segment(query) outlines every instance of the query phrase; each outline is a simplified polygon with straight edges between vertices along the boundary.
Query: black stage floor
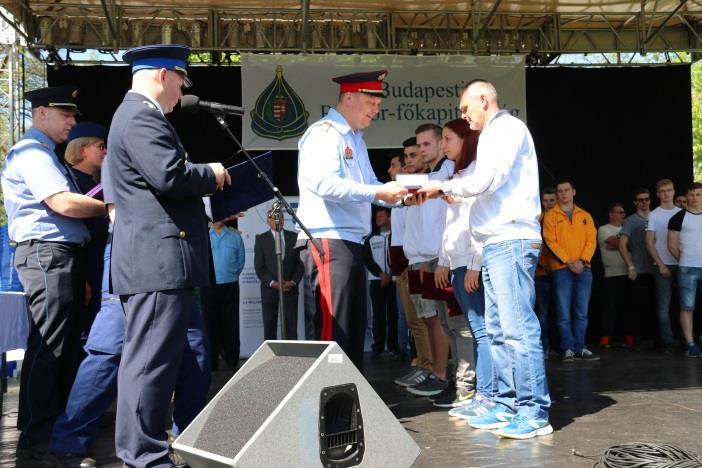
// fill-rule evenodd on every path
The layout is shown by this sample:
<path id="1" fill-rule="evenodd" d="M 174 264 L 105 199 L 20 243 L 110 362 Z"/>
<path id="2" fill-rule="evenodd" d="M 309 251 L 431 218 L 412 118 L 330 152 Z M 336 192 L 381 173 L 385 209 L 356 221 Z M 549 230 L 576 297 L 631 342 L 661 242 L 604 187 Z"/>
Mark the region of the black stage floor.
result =
<path id="1" fill-rule="evenodd" d="M 556 359 L 548 362 L 548 374 L 553 402 L 551 421 L 554 428 L 554 434 L 524 441 L 503 440 L 490 431 L 473 430 L 464 422 L 447 416 L 446 411 L 434 408 L 428 400 L 411 395 L 393 383 L 393 379 L 409 371 L 408 364 L 383 359 L 367 360 L 366 373 L 370 382 L 423 451 L 414 466 L 418 468 L 441 467 L 589 467 L 594 461 L 573 456 L 572 450 L 588 455 L 598 455 L 611 445 L 632 442 L 668 443 L 702 456 L 702 359 L 687 359 L 682 352 L 664 354 L 650 348 L 637 352 L 617 348 L 601 353 L 602 359 L 596 362 L 565 364 Z M 18 463 L 14 456 L 16 446 L 17 384 L 13 383 L 5 399 L 0 430 L 0 468 L 17 467 L 41 467 L 40 463 Z M 92 451 L 100 466 L 111 467 L 122 466 L 114 456 L 114 413 L 108 413 Z M 213 381 L 212 396 L 231 376 L 231 372 L 215 372 Z"/>

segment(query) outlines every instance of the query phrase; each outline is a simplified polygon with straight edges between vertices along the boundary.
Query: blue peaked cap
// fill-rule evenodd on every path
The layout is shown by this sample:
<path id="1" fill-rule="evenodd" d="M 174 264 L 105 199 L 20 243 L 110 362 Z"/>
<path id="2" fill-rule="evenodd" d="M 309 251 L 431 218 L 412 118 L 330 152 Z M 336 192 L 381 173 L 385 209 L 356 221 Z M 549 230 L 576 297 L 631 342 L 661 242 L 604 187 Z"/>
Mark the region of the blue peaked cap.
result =
<path id="1" fill-rule="evenodd" d="M 132 73 L 142 69 L 157 69 L 164 68 L 182 73 L 185 87 L 190 87 L 192 83 L 187 76 L 188 57 L 190 53 L 190 48 L 186 46 L 177 44 L 159 44 L 137 47 L 126 51 L 123 55 L 123 60 L 132 66 Z"/>
<path id="2" fill-rule="evenodd" d="M 85 121 L 77 123 L 70 131 L 66 142 L 69 142 L 77 138 L 82 138 L 91 137 L 98 138 L 104 141 L 106 140 L 107 132 L 106 127 L 98 123 Z"/>

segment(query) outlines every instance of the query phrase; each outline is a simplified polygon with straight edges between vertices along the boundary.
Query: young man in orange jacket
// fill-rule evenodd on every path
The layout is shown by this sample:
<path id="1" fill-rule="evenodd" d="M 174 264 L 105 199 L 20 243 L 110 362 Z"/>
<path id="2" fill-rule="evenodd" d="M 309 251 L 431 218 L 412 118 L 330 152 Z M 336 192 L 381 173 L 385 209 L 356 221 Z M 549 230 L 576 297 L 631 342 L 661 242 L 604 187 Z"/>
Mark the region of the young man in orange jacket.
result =
<path id="1" fill-rule="evenodd" d="M 552 255 L 549 259 L 549 265 L 552 275 L 555 303 L 564 362 L 572 362 L 576 360 L 595 360 L 600 359 L 585 347 L 585 338 L 588 322 L 588 307 L 592 284 L 591 260 L 596 248 L 596 229 L 591 215 L 573 203 L 576 192 L 574 185 L 571 181 L 562 181 L 556 185 L 558 204 L 544 215 L 543 226 L 543 238 Z"/>

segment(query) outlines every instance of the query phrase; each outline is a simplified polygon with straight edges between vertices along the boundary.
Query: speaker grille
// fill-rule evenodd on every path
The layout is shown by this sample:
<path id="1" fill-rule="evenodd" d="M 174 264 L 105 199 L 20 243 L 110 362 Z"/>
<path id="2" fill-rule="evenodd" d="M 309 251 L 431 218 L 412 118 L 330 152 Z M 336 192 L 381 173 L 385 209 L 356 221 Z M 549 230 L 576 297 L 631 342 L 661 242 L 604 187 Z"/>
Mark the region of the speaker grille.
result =
<path id="1" fill-rule="evenodd" d="M 234 458 L 253 435 L 277 407 L 316 360 L 316 357 L 276 356 L 258 366 L 227 390 L 223 392 L 210 412 L 206 423 L 194 442 L 194 447 L 230 458 Z"/>
<path id="2" fill-rule="evenodd" d="M 334 434 L 328 435 L 326 439 L 327 445 L 327 450 L 333 450 L 341 447 L 345 447 L 349 445 L 357 443 L 357 429 L 347 431 Z"/>

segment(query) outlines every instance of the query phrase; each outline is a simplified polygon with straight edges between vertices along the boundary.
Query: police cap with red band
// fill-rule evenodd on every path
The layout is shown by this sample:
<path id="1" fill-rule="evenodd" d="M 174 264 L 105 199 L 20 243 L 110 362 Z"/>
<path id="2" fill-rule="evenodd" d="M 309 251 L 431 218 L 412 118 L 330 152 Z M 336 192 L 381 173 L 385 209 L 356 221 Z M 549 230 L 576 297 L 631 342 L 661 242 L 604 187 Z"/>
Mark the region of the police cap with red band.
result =
<path id="1" fill-rule="evenodd" d="M 339 84 L 341 93 L 350 92 L 360 92 L 371 95 L 382 97 L 383 93 L 382 80 L 387 76 L 387 70 L 377 70 L 375 71 L 354 73 L 347 75 L 332 78 L 333 81 Z"/>

